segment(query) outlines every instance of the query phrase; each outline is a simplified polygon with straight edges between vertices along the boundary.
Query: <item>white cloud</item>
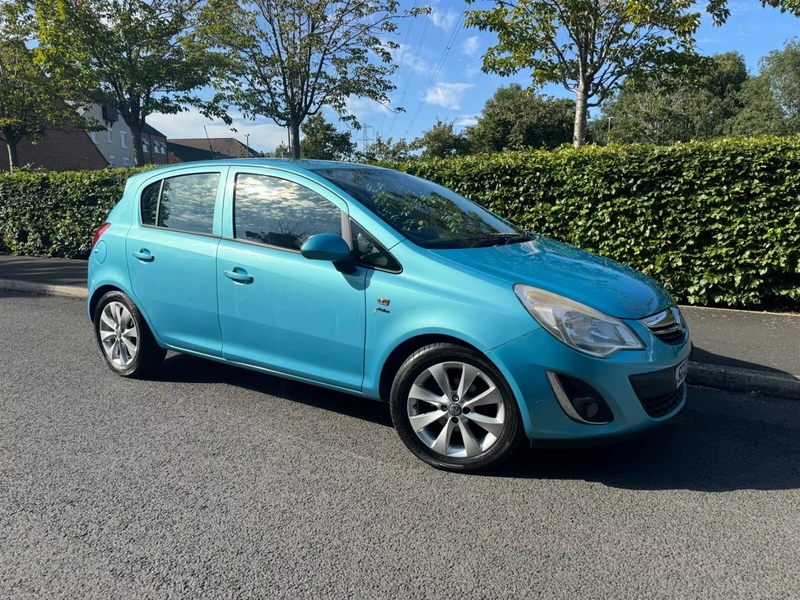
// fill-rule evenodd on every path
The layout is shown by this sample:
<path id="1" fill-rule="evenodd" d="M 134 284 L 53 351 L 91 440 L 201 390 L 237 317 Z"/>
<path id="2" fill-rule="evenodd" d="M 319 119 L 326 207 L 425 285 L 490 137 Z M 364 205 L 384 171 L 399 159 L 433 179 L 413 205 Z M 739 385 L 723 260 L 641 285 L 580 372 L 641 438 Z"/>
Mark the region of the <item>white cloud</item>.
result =
<path id="1" fill-rule="evenodd" d="M 474 56 L 477 51 L 479 43 L 479 36 L 472 36 L 463 41 L 462 48 L 462 52 L 469 56 Z"/>
<path id="2" fill-rule="evenodd" d="M 420 56 L 417 56 L 418 48 L 407 44 L 399 43 L 397 48 L 390 50 L 394 61 L 402 70 L 411 69 L 415 73 L 429 73 L 433 70 L 431 65 L 424 59 Z M 404 73 L 403 77 L 407 76 Z"/>
<path id="3" fill-rule="evenodd" d="M 462 126 L 464 127 L 477 125 L 478 121 L 475 116 L 463 116 L 457 123 L 456 121 L 456 126 Z"/>
<path id="4" fill-rule="evenodd" d="M 364 113 L 374 113 L 383 114 L 389 112 L 387 107 L 380 103 L 367 98 L 355 96 L 351 95 L 348 99 L 348 109 L 351 114 L 358 115 Z"/>
<path id="5" fill-rule="evenodd" d="M 465 91 L 473 87 L 473 84 L 465 83 L 436 83 L 430 90 L 425 98 L 425 102 L 452 110 L 456 110 L 460 108 L 460 101 Z"/>
<path id="6" fill-rule="evenodd" d="M 188 111 L 172 115 L 154 114 L 148 117 L 147 122 L 166 135 L 168 139 L 193 138 L 204 138 L 206 133 L 203 128 L 204 124 L 210 137 L 234 137 L 243 143 L 246 141 L 245 134 L 250 134 L 249 141 L 250 147 L 258 151 L 271 151 L 282 142 L 287 144 L 287 136 L 286 129 L 271 122 L 256 122 L 245 119 L 239 114 L 231 114 L 234 121 L 231 127 L 236 128 L 236 132 L 231 131 L 229 127 L 218 120 L 213 121 L 206 118 L 197 111 L 193 109 Z"/>
<path id="7" fill-rule="evenodd" d="M 429 16 L 434 26 L 450 31 L 452 29 L 460 15 L 460 13 L 453 10 L 441 11 L 437 9 L 433 9 Z"/>

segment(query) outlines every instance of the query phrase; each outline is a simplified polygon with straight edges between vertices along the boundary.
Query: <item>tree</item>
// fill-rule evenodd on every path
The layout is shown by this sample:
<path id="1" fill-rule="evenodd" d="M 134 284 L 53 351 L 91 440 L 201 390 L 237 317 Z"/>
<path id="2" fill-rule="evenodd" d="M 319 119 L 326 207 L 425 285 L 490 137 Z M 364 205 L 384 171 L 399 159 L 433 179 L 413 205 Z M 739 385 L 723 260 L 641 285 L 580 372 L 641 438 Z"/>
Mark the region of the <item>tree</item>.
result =
<path id="1" fill-rule="evenodd" d="M 604 103 L 602 114 L 593 133 L 595 137 L 602 136 L 605 141 L 632 143 L 670 144 L 678 141 L 701 140 L 722 136 L 727 132 L 728 122 L 739 112 L 741 105 L 740 92 L 748 77 L 746 66 L 743 56 L 736 51 L 716 55 L 703 62 L 703 74 L 685 73 L 652 78 L 642 84 L 631 81 L 624 82 L 614 98 Z M 613 125 L 610 130 L 605 130 L 609 119 Z"/>
<path id="2" fill-rule="evenodd" d="M 764 74 L 749 79 L 744 84 L 738 96 L 742 109 L 728 121 L 726 132 L 733 135 L 747 136 L 768 135 L 784 135 L 788 134 L 788 128 L 780 107 L 770 86 L 770 81 Z"/>
<path id="3" fill-rule="evenodd" d="M 203 31 L 208 40 L 228 54 L 233 61 L 225 76 L 216 81 L 217 101 L 238 106 L 246 116 L 254 118 L 261 115 L 271 118 L 277 125 L 289 127 L 291 151 L 296 158 L 300 156 L 300 127 L 306 118 L 316 115 L 325 105 L 338 113 L 341 120 L 359 126 L 357 119 L 346 110 L 350 96 L 364 97 L 386 105 L 389 101 L 388 94 L 394 87 L 389 78 L 395 69 L 390 51 L 399 45 L 384 37 L 397 29 L 398 0 L 209 0 L 205 15 Z M 404 14 L 418 15 L 423 10 L 415 9 Z"/>
<path id="4" fill-rule="evenodd" d="M 495 6 L 488 10 L 469 10 L 467 25 L 494 32 L 498 35 L 498 43 L 486 52 L 482 70 L 506 76 L 528 68 L 532 69 L 532 83 L 535 88 L 550 83 L 559 83 L 576 96 L 576 106 L 572 143 L 577 147 L 585 144 L 588 109 L 601 103 L 626 79 L 642 79 L 655 72 L 667 74 L 692 64 L 696 59 L 694 35 L 700 21 L 699 13 L 689 11 L 695 2 L 688 0 L 495 0 Z"/>
<path id="5" fill-rule="evenodd" d="M 356 152 L 355 157 L 357 161 L 371 163 L 385 161 L 401 161 L 411 159 L 411 149 L 409 144 L 402 138 L 395 143 L 392 138 L 383 139 L 380 135 L 376 135 L 376 140 L 365 150 Z"/>
<path id="6" fill-rule="evenodd" d="M 287 145 L 282 141 L 275 149 L 272 153 L 267 153 L 266 157 L 279 158 L 283 158 L 289 153 L 289 149 Z"/>
<path id="7" fill-rule="evenodd" d="M 446 157 L 469 154 L 469 141 L 463 133 L 456 133 L 453 122 L 447 122 L 437 119 L 436 123 L 420 137 L 412 141 L 409 146 L 411 150 L 421 150 L 421 157 L 425 159 Z"/>
<path id="8" fill-rule="evenodd" d="M 301 157 L 329 160 L 344 160 L 349 158 L 353 155 L 356 145 L 352 142 L 350 131 L 342 132 L 337 131 L 334 125 L 326 121 L 321 113 L 308 118 L 302 125 L 301 129 L 304 136 L 301 141 Z"/>
<path id="9" fill-rule="evenodd" d="M 543 147 L 551 149 L 571 141 L 575 110 L 575 102 L 569 99 L 558 99 L 532 94 L 523 89 L 519 84 L 515 83 L 507 87 L 500 87 L 486 103 L 476 125 L 468 128 L 466 132 L 472 152 L 498 152 L 508 149 L 516 149 L 528 147 L 538 148 Z"/>
<path id="10" fill-rule="evenodd" d="M 137 166 L 144 163 L 141 133 L 147 118 L 151 113 L 174 114 L 181 111 L 188 104 L 203 105 L 191 92 L 209 83 L 218 56 L 207 52 L 194 38 L 193 31 L 202 0 L 33 0 L 39 43 L 36 56 L 62 81 L 80 82 L 89 98 L 94 102 L 115 108 L 130 129 Z M 204 104 L 205 112 L 229 119 L 209 104 Z"/>
<path id="11" fill-rule="evenodd" d="M 13 7 L 6 5 L 0 11 L 0 105 L 0 140 L 6 143 L 11 171 L 18 166 L 18 146 L 24 139 L 36 143 L 40 138 L 45 127 L 58 128 L 91 128 L 91 124 L 79 115 L 71 89 L 58 85 L 53 78 L 49 77 L 42 66 L 34 62 L 32 53 L 24 43 L 31 31 L 19 20 L 26 15 L 13 14 Z"/>
<path id="12" fill-rule="evenodd" d="M 784 50 L 774 50 L 761 60 L 760 67 L 760 75 L 768 81 L 769 88 L 785 122 L 788 134 L 800 133 L 800 39 L 796 38 L 788 42 Z"/>

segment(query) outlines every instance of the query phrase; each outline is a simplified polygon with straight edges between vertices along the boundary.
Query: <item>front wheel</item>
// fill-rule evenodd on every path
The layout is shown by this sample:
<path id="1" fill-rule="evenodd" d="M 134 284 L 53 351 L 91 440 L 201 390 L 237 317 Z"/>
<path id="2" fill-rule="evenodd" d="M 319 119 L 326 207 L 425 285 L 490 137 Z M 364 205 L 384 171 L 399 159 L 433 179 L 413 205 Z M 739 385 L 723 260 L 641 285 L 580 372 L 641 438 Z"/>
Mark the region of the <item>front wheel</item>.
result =
<path id="1" fill-rule="evenodd" d="M 161 365 L 167 351 L 159 347 L 140 311 L 125 293 L 118 291 L 112 291 L 105 294 L 99 301 L 94 313 L 94 327 L 99 348 L 107 364 L 113 372 L 124 377 L 142 378 L 151 374 Z"/>
<path id="2" fill-rule="evenodd" d="M 474 472 L 498 466 L 512 454 L 522 436 L 522 426 L 517 405 L 508 383 L 496 367 L 481 354 L 471 349 L 451 344 L 438 343 L 424 347 L 412 354 L 401 366 L 395 378 L 390 395 L 390 405 L 393 422 L 403 442 L 417 457 L 437 468 L 465 472 Z"/>

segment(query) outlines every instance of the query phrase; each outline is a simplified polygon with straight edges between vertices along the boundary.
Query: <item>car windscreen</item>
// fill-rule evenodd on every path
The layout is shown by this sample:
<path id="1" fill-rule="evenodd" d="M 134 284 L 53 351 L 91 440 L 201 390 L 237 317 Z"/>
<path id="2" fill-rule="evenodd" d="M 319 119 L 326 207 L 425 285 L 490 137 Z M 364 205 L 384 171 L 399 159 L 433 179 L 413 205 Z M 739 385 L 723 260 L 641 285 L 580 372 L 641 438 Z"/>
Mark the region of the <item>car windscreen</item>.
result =
<path id="1" fill-rule="evenodd" d="M 318 169 L 313 171 L 349 194 L 406 238 L 424 248 L 465 248 L 498 245 L 526 241 L 530 238 L 523 232 L 467 199 L 441 186 L 417 177 L 389 169 L 377 168 L 345 168 Z"/>

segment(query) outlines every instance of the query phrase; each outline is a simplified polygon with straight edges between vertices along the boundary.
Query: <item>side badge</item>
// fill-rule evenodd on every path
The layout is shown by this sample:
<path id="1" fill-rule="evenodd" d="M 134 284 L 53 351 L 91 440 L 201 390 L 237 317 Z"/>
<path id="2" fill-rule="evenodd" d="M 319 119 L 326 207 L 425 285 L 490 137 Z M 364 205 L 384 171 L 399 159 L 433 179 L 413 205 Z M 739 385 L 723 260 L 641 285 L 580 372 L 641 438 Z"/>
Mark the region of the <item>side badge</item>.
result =
<path id="1" fill-rule="evenodd" d="M 378 297 L 377 301 L 381 306 L 377 307 L 376 310 L 377 311 L 386 313 L 390 313 L 390 311 L 384 308 L 381 307 L 390 305 L 390 300 L 386 298 L 382 298 Z"/>

